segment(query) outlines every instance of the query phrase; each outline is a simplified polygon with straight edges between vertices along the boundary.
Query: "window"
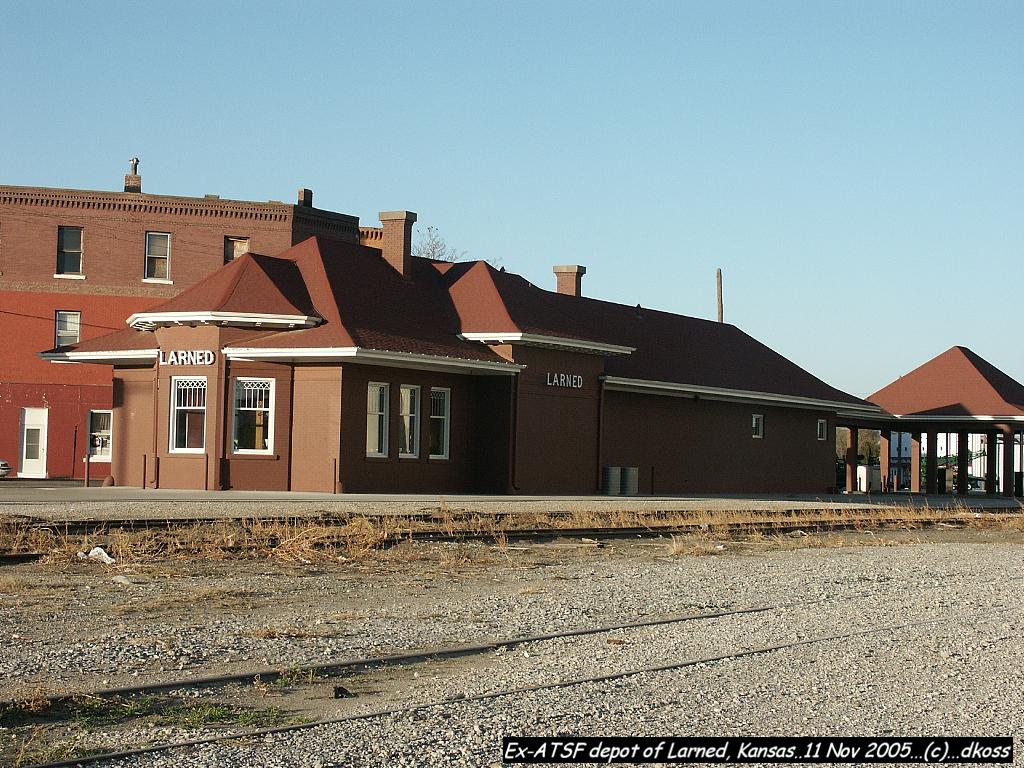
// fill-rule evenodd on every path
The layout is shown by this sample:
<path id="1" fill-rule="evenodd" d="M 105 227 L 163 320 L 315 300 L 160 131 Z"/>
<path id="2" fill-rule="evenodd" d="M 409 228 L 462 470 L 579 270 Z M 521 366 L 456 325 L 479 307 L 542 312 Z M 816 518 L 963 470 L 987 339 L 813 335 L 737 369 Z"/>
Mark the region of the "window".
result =
<path id="1" fill-rule="evenodd" d="M 827 420 L 823 419 L 819 419 L 817 422 L 817 440 L 822 441 L 827 440 Z"/>
<path id="2" fill-rule="evenodd" d="M 260 379 L 238 378 L 235 383 L 233 450 L 237 453 L 269 453 L 273 451 L 273 419 L 274 379 Z"/>
<path id="3" fill-rule="evenodd" d="M 764 428 L 764 418 L 762 414 L 753 414 L 752 419 L 752 438 L 763 438 Z"/>
<path id="4" fill-rule="evenodd" d="M 367 427 L 366 450 L 367 456 L 383 457 L 388 455 L 387 437 L 388 429 L 388 413 L 389 385 L 385 383 L 377 383 L 371 382 L 368 386 L 367 411 Z"/>
<path id="5" fill-rule="evenodd" d="M 83 229 L 76 227 L 58 227 L 57 262 L 56 275 L 81 275 L 83 262 L 82 235 Z"/>
<path id="6" fill-rule="evenodd" d="M 430 458 L 441 459 L 447 459 L 449 455 L 450 394 L 450 390 L 446 388 L 431 388 L 430 436 Z"/>
<path id="7" fill-rule="evenodd" d="M 419 423 L 419 411 L 420 387 L 410 385 L 401 385 L 400 390 L 399 453 L 400 457 L 418 457 L 420 432 Z"/>
<path id="8" fill-rule="evenodd" d="M 58 347 L 79 343 L 80 339 L 81 311 L 57 311 L 55 323 L 55 346 Z"/>
<path id="9" fill-rule="evenodd" d="M 224 263 L 227 264 L 249 251 L 249 237 L 244 237 L 224 236 Z"/>
<path id="10" fill-rule="evenodd" d="M 89 455 L 91 461 L 111 461 L 111 441 L 112 411 L 90 411 L 89 420 Z"/>
<path id="11" fill-rule="evenodd" d="M 205 450 L 205 434 L 207 383 L 206 377 L 173 377 L 171 391 L 170 451 L 201 453 Z"/>
<path id="12" fill-rule="evenodd" d="M 170 281 L 170 269 L 171 235 L 167 233 L 147 232 L 146 240 L 145 279 L 149 280 Z"/>

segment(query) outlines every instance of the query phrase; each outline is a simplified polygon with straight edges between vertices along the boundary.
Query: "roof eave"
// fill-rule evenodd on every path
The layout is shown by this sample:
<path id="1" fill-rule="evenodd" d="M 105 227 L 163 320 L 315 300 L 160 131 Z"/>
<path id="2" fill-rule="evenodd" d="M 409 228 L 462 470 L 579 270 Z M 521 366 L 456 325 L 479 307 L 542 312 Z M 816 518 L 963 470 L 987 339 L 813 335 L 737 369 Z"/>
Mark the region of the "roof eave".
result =
<path id="1" fill-rule="evenodd" d="M 222 350 L 227 359 L 233 361 L 249 361 L 266 360 L 306 362 L 327 361 L 340 361 L 408 368 L 502 375 L 516 375 L 524 366 L 502 362 L 372 349 L 352 346 L 347 347 L 291 348 L 255 348 L 227 347 Z"/>
<path id="2" fill-rule="evenodd" d="M 159 349 L 145 349 L 141 350 L 124 350 L 80 351 L 73 350 L 63 351 L 51 351 L 39 353 L 39 357 L 49 362 L 58 363 L 83 363 L 106 364 L 131 363 L 155 361 L 159 353 Z"/>
<path id="3" fill-rule="evenodd" d="M 809 409 L 822 409 L 848 415 L 865 416 L 886 416 L 885 412 L 876 405 L 866 403 L 862 406 L 856 403 L 804 397 L 786 394 L 703 386 L 664 381 L 645 380 L 604 375 L 603 380 L 607 389 L 648 394 L 656 394 L 668 396 L 700 398 L 704 399 Z"/>
<path id="4" fill-rule="evenodd" d="M 459 334 L 459 338 L 466 341 L 479 342 L 489 345 L 515 343 L 525 345 L 580 352 L 595 353 L 607 355 L 630 354 L 635 351 L 635 347 L 624 346 L 586 340 L 516 332 L 468 332 Z"/>
<path id="5" fill-rule="evenodd" d="M 321 318 L 305 315 L 289 315 L 285 314 L 217 311 L 202 311 L 198 312 L 147 312 L 135 313 L 128 318 L 127 324 L 137 330 L 152 330 L 157 327 L 188 325 L 212 325 L 257 328 L 272 328 L 295 329 L 315 327 L 323 322 Z"/>

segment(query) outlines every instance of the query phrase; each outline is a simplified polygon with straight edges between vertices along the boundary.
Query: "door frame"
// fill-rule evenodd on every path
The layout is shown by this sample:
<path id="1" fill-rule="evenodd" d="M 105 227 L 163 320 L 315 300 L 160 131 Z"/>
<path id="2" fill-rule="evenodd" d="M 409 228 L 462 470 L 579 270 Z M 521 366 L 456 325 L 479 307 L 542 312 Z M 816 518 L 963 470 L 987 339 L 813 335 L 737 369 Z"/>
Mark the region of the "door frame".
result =
<path id="1" fill-rule="evenodd" d="M 19 468 L 18 477 L 25 478 L 45 479 L 48 475 L 47 470 L 47 449 L 48 415 L 49 408 L 32 408 L 24 407 L 22 411 L 19 453 Z M 40 428 L 39 458 L 31 461 L 41 463 L 41 469 L 34 469 L 26 471 L 26 460 L 25 455 L 27 430 L 31 428 Z"/>

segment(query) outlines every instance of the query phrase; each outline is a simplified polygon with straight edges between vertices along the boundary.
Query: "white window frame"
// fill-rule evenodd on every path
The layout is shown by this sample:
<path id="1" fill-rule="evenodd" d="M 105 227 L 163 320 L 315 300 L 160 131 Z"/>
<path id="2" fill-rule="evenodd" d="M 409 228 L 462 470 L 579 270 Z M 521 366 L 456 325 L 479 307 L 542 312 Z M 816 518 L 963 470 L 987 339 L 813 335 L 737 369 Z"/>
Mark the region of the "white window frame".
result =
<path id="1" fill-rule="evenodd" d="M 81 341 L 81 326 L 82 312 L 75 310 L 56 310 L 54 318 L 55 322 L 54 329 L 54 346 L 58 347 L 76 344 Z M 77 316 L 77 331 L 75 339 L 72 341 L 61 342 L 60 329 L 61 315 L 73 316 Z"/>
<path id="2" fill-rule="evenodd" d="M 827 438 L 827 419 L 817 419 L 817 440 L 821 441 L 825 441 Z"/>
<path id="3" fill-rule="evenodd" d="M 399 395 L 399 408 L 400 430 L 407 415 L 411 420 L 411 434 L 413 452 L 402 452 L 399 445 L 399 458 L 418 458 L 420 450 L 421 424 L 422 407 L 421 402 L 421 387 L 417 385 L 411 385 L 401 384 Z M 407 391 L 415 394 L 410 399 L 410 414 L 403 413 L 403 394 Z"/>
<path id="4" fill-rule="evenodd" d="M 752 438 L 757 439 L 762 439 L 764 435 L 764 414 L 753 413 L 752 416 L 752 421 L 751 425 L 752 429 Z"/>
<path id="5" fill-rule="evenodd" d="M 76 226 L 68 226 L 58 225 L 56 266 L 54 274 L 54 278 L 84 279 L 84 227 Z M 61 254 L 64 252 L 62 248 L 61 235 L 64 230 L 77 230 L 79 233 L 79 270 L 74 272 L 61 270 Z"/>
<path id="6" fill-rule="evenodd" d="M 202 454 L 206 452 L 206 429 L 208 421 L 209 385 L 208 378 L 204 376 L 173 376 L 171 382 L 169 408 L 170 417 L 169 436 L 169 452 L 177 453 Z M 179 409 L 177 405 L 177 396 L 180 382 L 188 380 L 202 380 L 206 386 L 203 408 L 203 446 L 199 448 L 175 448 L 176 438 L 177 413 Z M 198 410 L 194 407 L 187 407 L 186 410 Z"/>
<path id="7" fill-rule="evenodd" d="M 431 409 L 430 413 L 431 425 L 431 435 L 433 431 L 432 427 L 434 419 L 443 419 L 443 452 L 439 454 L 429 453 L 429 459 L 445 460 L 450 457 L 450 435 L 451 413 L 451 389 L 444 387 L 431 387 L 430 391 L 431 395 Z M 445 411 L 443 416 L 435 416 L 433 413 L 433 393 L 438 392 L 444 393 L 445 397 Z"/>
<path id="8" fill-rule="evenodd" d="M 113 423 L 112 410 L 99 409 L 101 410 L 89 410 L 88 433 L 88 454 L 90 463 L 109 463 L 112 459 L 114 430 Z M 95 454 L 92 439 L 95 432 L 93 428 L 93 416 L 96 414 L 106 414 L 110 416 L 110 428 L 108 438 L 109 452 L 105 455 Z"/>
<path id="9" fill-rule="evenodd" d="M 276 379 L 272 378 L 250 377 L 236 377 L 232 397 L 232 453 L 246 455 L 268 455 L 274 453 L 274 425 L 276 413 Z M 234 444 L 237 427 L 237 417 L 239 410 L 252 411 L 267 411 L 268 415 L 267 434 L 267 449 L 237 449 Z M 246 382 L 269 383 L 269 405 L 267 409 L 257 408 L 239 408 L 237 404 L 238 385 Z"/>
<path id="10" fill-rule="evenodd" d="M 147 231 L 145 237 L 144 272 L 143 282 L 147 282 L 165 284 L 173 284 L 172 275 L 172 234 L 168 232 L 152 231 Z M 150 251 L 150 237 L 155 235 L 165 236 L 167 240 L 166 269 L 166 278 L 157 277 L 149 275 Z M 151 258 L 163 258 L 155 256 Z"/>
<path id="11" fill-rule="evenodd" d="M 390 384 L 383 382 L 372 382 L 368 382 L 367 395 L 367 431 L 366 456 L 376 458 L 387 458 L 389 449 L 388 442 L 390 423 L 389 419 L 390 397 Z M 378 420 L 378 431 L 380 443 L 380 451 L 371 451 L 368 439 L 369 435 L 368 425 L 370 416 L 375 416 Z M 369 389 L 376 386 L 383 390 L 383 409 L 379 411 L 369 411 Z M 378 393 L 378 404 L 381 397 Z"/>

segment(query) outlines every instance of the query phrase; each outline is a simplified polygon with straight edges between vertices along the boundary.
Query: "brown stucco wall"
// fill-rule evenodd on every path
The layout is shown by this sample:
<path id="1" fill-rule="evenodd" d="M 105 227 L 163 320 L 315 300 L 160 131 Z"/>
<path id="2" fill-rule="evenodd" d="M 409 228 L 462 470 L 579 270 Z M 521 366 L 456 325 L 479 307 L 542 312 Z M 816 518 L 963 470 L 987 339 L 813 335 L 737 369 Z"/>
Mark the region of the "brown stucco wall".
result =
<path id="1" fill-rule="evenodd" d="M 602 465 L 639 467 L 639 490 L 646 494 L 653 493 L 704 493 L 747 492 L 770 493 L 823 493 L 835 485 L 834 458 L 834 414 L 794 409 L 609 391 L 605 395 Z M 751 422 L 753 413 L 764 414 L 764 438 L 751 438 Z M 827 440 L 817 441 L 817 419 L 828 419 Z"/>
<path id="2" fill-rule="evenodd" d="M 601 356 L 515 346 L 509 355 L 513 361 L 526 367 L 519 375 L 515 448 L 515 490 L 524 493 L 595 493 L 598 485 L 597 467 L 600 376 L 605 361 Z M 563 374 L 580 377 L 580 388 L 548 385 L 548 374 Z"/>
<path id="3" fill-rule="evenodd" d="M 297 365 L 294 370 L 293 387 L 291 441 L 291 491 L 335 492 L 337 465 L 340 452 L 342 382 L 341 365 Z"/>
<path id="4" fill-rule="evenodd" d="M 486 380 L 478 390 L 475 377 L 448 373 L 350 364 L 344 367 L 343 377 L 342 447 L 340 461 L 341 489 L 347 492 L 411 492 L 450 493 L 463 492 L 483 486 L 499 491 L 503 471 L 492 467 L 485 473 L 479 472 L 476 459 L 478 447 L 493 441 L 508 444 L 507 428 L 498 423 L 502 413 L 492 415 L 477 413 L 475 405 L 485 408 L 492 397 L 498 397 L 491 388 L 500 386 Z M 367 386 L 370 381 L 390 384 L 390 428 L 387 458 L 366 457 L 366 414 Z M 398 458 L 399 420 L 399 392 L 401 384 L 420 385 L 422 402 L 419 457 L 414 458 Z M 430 387 L 446 387 L 451 390 L 450 415 L 450 450 L 448 459 L 429 459 L 428 396 Z M 500 460 L 500 451 L 489 455 Z"/>
<path id="5" fill-rule="evenodd" d="M 222 470 L 220 485 L 223 489 L 272 490 L 289 490 L 289 469 L 291 452 L 292 368 L 288 365 L 268 363 L 242 362 L 230 362 L 228 366 L 229 375 L 228 386 L 225 393 L 225 412 L 229 422 L 225 425 Z M 274 424 L 272 454 L 255 454 L 235 453 L 233 447 L 234 425 L 234 381 L 242 376 L 274 380 Z"/>
<path id="6" fill-rule="evenodd" d="M 154 414 L 153 407 L 155 390 L 154 368 L 115 368 L 113 376 L 112 460 L 111 473 L 116 485 L 145 487 L 144 473 L 152 467 L 146 467 L 147 459 L 151 461 L 154 449 Z"/>

